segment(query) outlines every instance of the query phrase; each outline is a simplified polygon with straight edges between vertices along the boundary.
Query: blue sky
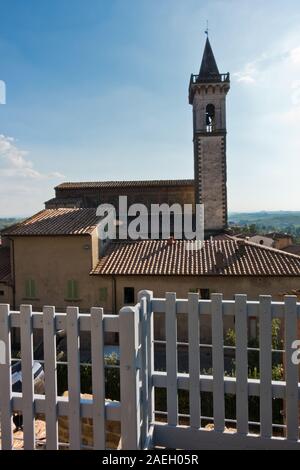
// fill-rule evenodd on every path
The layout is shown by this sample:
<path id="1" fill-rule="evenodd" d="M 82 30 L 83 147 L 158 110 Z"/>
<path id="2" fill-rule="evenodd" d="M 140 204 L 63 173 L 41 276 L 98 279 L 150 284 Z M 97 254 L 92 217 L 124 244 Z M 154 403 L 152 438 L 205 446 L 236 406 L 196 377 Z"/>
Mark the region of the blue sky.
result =
<path id="1" fill-rule="evenodd" d="M 228 174 L 229 209 L 236 211 L 275 210 L 300 210 L 299 160 L 300 150 L 300 5 L 298 0 L 276 1 L 268 2 L 256 0 L 88 0 L 0 0 L 0 77 L 7 85 L 7 104 L 0 107 L 0 216 L 28 215 L 42 208 L 43 202 L 54 195 L 53 187 L 61 181 L 82 180 L 192 178 L 193 174 L 192 115 L 187 98 L 189 75 L 199 70 L 205 39 L 204 30 L 208 18 L 212 45 L 221 72 L 231 72 L 232 83 L 228 101 Z"/>

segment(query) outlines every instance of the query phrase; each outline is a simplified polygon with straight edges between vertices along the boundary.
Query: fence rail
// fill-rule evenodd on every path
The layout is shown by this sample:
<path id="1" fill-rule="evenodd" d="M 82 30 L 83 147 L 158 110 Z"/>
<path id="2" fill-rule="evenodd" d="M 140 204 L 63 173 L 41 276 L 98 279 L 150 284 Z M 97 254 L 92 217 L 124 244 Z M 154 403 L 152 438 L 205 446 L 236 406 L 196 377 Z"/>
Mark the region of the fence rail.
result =
<path id="1" fill-rule="evenodd" d="M 237 295 L 234 300 L 224 301 L 221 294 L 213 294 L 211 300 L 201 300 L 196 293 L 189 294 L 188 299 L 177 299 L 175 293 L 167 293 L 164 299 L 154 298 L 151 291 L 141 291 L 136 306 L 121 308 L 119 316 L 105 315 L 102 308 L 92 308 L 90 314 L 80 314 L 77 308 L 71 307 L 64 313 L 56 313 L 54 307 L 45 307 L 42 313 L 32 312 L 31 306 L 22 306 L 19 312 L 11 312 L 8 305 L 0 305 L 0 344 L 5 344 L 5 361 L 0 362 L 1 448 L 9 449 L 13 448 L 13 413 L 19 411 L 23 414 L 24 436 L 24 449 L 35 449 L 35 415 L 44 414 L 46 423 L 46 449 L 58 449 L 58 417 L 67 416 L 69 420 L 69 445 L 71 449 L 81 449 L 81 418 L 93 419 L 93 444 L 95 449 L 106 449 L 106 421 L 121 421 L 121 449 L 139 449 L 159 446 L 183 449 L 254 448 L 274 449 L 300 448 L 299 433 L 299 401 L 300 397 L 299 366 L 292 361 L 295 340 L 299 339 L 300 306 L 295 296 L 287 296 L 284 302 L 273 302 L 269 296 L 261 296 L 258 302 L 248 301 L 246 295 Z M 105 370 L 104 347 L 106 333 L 118 333 L 120 352 L 120 402 L 110 402 L 105 399 Z M 93 397 L 89 400 L 82 400 L 80 393 L 80 334 L 84 332 L 90 335 L 90 345 Z M 57 396 L 56 335 L 59 330 L 67 330 L 68 396 Z M 33 330 L 43 330 L 45 395 L 34 394 L 33 369 L 34 363 Z M 282 323 L 283 340 L 284 372 L 283 380 L 272 380 L 272 322 L 276 318 Z M 21 335 L 22 393 L 12 392 L 12 359 L 11 338 L 12 328 L 20 328 Z M 259 328 L 259 377 L 250 379 L 248 372 L 248 354 L 253 348 L 248 348 L 249 318 L 257 317 Z M 224 324 L 230 318 L 235 332 L 235 376 L 226 376 L 224 365 Z M 166 371 L 155 370 L 156 314 L 164 315 Z M 211 327 L 212 371 L 203 374 L 200 334 L 208 317 Z M 180 314 L 186 314 L 187 330 L 188 369 L 185 373 L 178 371 Z M 286 431 L 282 437 L 275 436 L 272 404 L 275 399 L 284 400 L 285 422 L 279 426 Z M 208 431 L 201 426 L 205 420 L 202 409 L 202 394 L 207 392 L 212 395 L 212 430 Z M 166 389 L 166 422 L 156 421 L 155 396 L 157 389 Z M 254 435 L 249 414 L 249 397 L 260 397 L 259 432 Z M 182 426 L 178 397 L 180 390 L 188 391 L 189 397 L 188 421 Z M 236 416 L 234 420 L 226 416 L 225 395 L 234 395 L 236 402 Z M 235 429 L 229 435 L 225 427 L 227 422 L 235 423 Z"/>

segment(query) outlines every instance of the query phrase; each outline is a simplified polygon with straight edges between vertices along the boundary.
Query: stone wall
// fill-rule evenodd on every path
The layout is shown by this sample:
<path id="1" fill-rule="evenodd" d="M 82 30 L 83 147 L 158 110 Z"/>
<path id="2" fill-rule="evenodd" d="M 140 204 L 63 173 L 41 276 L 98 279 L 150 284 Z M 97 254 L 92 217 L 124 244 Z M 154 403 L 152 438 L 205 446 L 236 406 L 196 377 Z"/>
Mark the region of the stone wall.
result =
<path id="1" fill-rule="evenodd" d="M 121 440 L 121 426 L 120 422 L 114 421 L 106 421 L 106 448 L 111 449 L 119 449 L 121 445 L 120 438 Z M 81 418 L 81 424 L 82 446 L 93 447 L 93 418 Z M 68 417 L 58 417 L 58 425 L 59 443 L 69 443 L 69 422 Z M 92 400 L 92 395 L 86 394 L 82 394 L 81 399 Z M 68 392 L 65 392 L 63 396 L 68 396 Z"/>
<path id="2" fill-rule="evenodd" d="M 126 187 L 122 188 L 107 188 L 103 189 L 95 188 L 67 189 L 56 188 L 56 198 L 61 201 L 71 199 L 77 199 L 81 200 L 81 207 L 96 207 L 100 204 L 107 203 L 112 204 L 116 207 L 118 207 L 119 197 L 120 195 L 128 197 L 128 205 L 138 203 L 145 204 L 149 210 L 152 204 L 159 204 L 166 203 L 170 205 L 177 203 L 182 205 L 187 204 L 194 204 L 194 182 L 190 184 L 183 184 L 170 185 L 153 187 L 145 185 L 138 187 L 130 188 Z M 53 201 L 51 203 L 53 206 Z"/>
<path id="3" fill-rule="evenodd" d="M 214 135 L 204 136 L 197 136 L 195 148 L 195 164 L 196 196 L 197 202 L 204 204 L 204 225 L 206 231 L 220 231 L 227 226 L 227 199 L 226 176 L 226 137 L 223 135 Z"/>

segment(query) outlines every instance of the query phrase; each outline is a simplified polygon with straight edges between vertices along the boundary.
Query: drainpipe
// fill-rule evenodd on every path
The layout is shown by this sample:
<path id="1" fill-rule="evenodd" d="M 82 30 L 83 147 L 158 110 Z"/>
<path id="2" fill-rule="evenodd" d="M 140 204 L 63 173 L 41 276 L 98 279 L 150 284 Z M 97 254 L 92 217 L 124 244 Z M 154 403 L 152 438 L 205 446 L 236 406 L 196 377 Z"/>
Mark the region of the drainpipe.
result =
<path id="1" fill-rule="evenodd" d="M 9 237 L 9 241 L 11 242 L 11 247 L 12 265 L 12 279 L 13 287 L 12 285 L 13 291 L 13 305 L 12 307 L 14 311 L 16 308 L 16 295 L 15 276 L 15 255 L 14 244 L 14 240 L 10 238 Z"/>
<path id="2" fill-rule="evenodd" d="M 117 310 L 116 293 L 116 278 L 113 274 L 112 279 L 112 306 L 114 314 L 117 314 L 116 308 Z"/>

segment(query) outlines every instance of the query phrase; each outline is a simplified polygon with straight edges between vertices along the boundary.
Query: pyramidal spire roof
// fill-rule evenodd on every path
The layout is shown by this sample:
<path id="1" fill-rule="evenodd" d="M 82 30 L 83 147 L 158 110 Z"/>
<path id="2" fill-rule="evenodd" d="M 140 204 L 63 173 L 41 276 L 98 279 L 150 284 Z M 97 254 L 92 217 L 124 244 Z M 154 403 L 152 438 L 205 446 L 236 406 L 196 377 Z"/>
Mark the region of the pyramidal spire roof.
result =
<path id="1" fill-rule="evenodd" d="M 210 42 L 208 37 L 207 37 L 201 65 L 199 75 L 199 79 L 213 79 L 220 75 L 218 68 L 212 49 Z"/>

